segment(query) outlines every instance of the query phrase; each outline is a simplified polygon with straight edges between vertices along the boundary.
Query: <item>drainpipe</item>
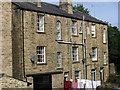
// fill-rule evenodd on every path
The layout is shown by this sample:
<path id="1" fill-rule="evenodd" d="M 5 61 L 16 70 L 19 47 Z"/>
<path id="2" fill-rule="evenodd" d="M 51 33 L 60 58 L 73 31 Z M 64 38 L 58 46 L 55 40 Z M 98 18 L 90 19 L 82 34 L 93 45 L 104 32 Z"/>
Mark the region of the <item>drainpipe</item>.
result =
<path id="1" fill-rule="evenodd" d="M 23 51 L 22 49 L 23 53 L 22 51 L 23 56 L 22 61 L 23 59 L 22 63 L 22 67 L 23 71 L 22 74 L 23 72 L 23 78 L 25 78 L 27 82 L 27 78 L 25 74 L 25 66 L 24 53 L 24 12 L 25 11 L 21 10 L 21 15 L 22 13 L 21 18 L 22 28 L 23 40 L 23 47 L 22 45 Z"/>
<path id="2" fill-rule="evenodd" d="M 87 72 L 86 67 L 87 69 L 86 64 L 86 48 L 85 35 L 85 27 L 84 22 L 85 16 L 83 14 L 83 21 L 82 28 L 83 32 L 82 37 L 83 49 L 82 47 L 83 53 L 83 69 L 84 75 L 84 79 L 87 79 Z"/>
<path id="3" fill-rule="evenodd" d="M 70 68 L 71 72 L 70 70 L 71 76 L 71 82 L 72 80 L 72 45 L 68 45 L 70 46 L 70 59 L 71 63 L 70 61 L 71 66 L 70 64 Z M 70 27 L 70 36 L 69 41 L 72 42 L 72 29 Z M 70 26 L 72 26 L 72 22 L 71 21 Z"/>

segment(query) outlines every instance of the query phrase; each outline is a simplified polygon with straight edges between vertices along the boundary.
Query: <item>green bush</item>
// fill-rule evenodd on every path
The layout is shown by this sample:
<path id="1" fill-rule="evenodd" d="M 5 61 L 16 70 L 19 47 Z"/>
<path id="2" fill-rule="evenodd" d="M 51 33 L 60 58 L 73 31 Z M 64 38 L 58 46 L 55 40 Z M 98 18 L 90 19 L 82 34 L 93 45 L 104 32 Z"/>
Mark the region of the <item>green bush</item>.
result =
<path id="1" fill-rule="evenodd" d="M 120 75 L 110 75 L 107 81 L 107 83 L 116 84 L 120 85 Z"/>

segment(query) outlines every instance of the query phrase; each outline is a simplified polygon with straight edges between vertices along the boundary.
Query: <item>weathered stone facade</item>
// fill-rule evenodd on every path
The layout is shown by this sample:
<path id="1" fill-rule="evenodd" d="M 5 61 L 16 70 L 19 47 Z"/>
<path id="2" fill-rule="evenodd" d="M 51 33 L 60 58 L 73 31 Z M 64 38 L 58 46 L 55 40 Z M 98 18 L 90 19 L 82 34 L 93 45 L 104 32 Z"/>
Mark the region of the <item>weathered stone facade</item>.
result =
<path id="1" fill-rule="evenodd" d="M 10 88 L 25 88 L 26 90 L 27 86 L 27 82 L 24 82 L 17 79 L 12 78 L 12 77 L 5 76 L 1 78 L 0 79 L 1 87 L 0 88 L 7 88 L 5 89 Z"/>
<path id="2" fill-rule="evenodd" d="M 1 73 L 5 73 L 11 76 L 12 76 L 12 42 L 11 33 L 12 29 L 11 24 L 12 21 L 10 20 L 12 20 L 11 15 L 12 17 L 11 4 L 12 3 L 7 3 L 3 2 L 1 3 L 1 7 L 0 11 L 2 14 L 1 13 L 1 18 L 0 22 L 2 26 L 1 27 L 0 31 L 1 35 L 0 34 L 1 42 L 1 47 L 0 45 L 1 49 L 1 58 L 0 61 L 1 59 L 0 63 L 2 64 L 1 67 L 2 65 L 1 72 Z"/>
<path id="3" fill-rule="evenodd" d="M 94 69 L 96 70 L 96 76 L 97 76 L 96 80 L 100 80 L 100 68 L 104 69 L 104 82 L 107 79 L 109 70 L 108 64 L 108 42 L 107 43 L 103 43 L 103 29 L 106 28 L 107 30 L 107 26 L 103 24 L 97 23 L 90 21 L 84 21 L 85 25 L 84 31 L 84 38 L 82 33 L 80 33 L 80 29 L 82 21 L 84 20 L 80 20 L 63 16 L 56 15 L 45 13 L 38 12 L 27 10 L 23 10 L 19 8 L 15 4 L 11 3 L 3 3 L 2 6 L 3 7 L 2 12 L 2 24 L 2 29 L 0 32 L 0 36 L 2 44 L 0 47 L 2 50 L 1 56 L 3 70 L 0 72 L 14 77 L 15 78 L 22 80 L 26 82 L 32 83 L 29 87 L 33 88 L 34 79 L 34 75 L 38 74 L 37 75 L 50 72 L 60 72 L 57 74 L 51 74 L 52 80 L 52 87 L 55 88 L 63 88 L 64 86 L 64 75 L 67 71 L 68 75 L 68 80 L 75 79 L 75 71 L 80 71 L 81 75 L 81 79 L 86 79 L 84 78 L 91 80 L 91 70 Z M 31 58 L 36 55 L 36 47 L 39 46 L 45 46 L 46 48 L 46 63 L 44 64 L 31 63 Z M 56 23 L 58 20 L 61 22 L 62 32 L 62 41 L 66 42 L 79 43 L 81 44 L 69 44 L 59 43 L 56 39 Z M 42 33 L 37 32 L 37 14 L 44 15 L 44 32 Z M 71 58 L 71 49 L 73 46 L 78 47 L 78 59 L 80 59 L 76 62 L 73 62 Z M 97 47 L 98 49 L 98 54 L 97 61 L 92 61 L 89 54 L 91 51 L 92 46 L 93 47 Z M 74 19 L 77 23 L 77 35 L 75 36 L 71 34 L 72 19 L 73 21 Z M 62 68 L 57 68 L 57 52 L 61 52 L 62 54 L 62 64 L 63 62 Z M 91 35 L 91 24 L 95 24 L 97 28 L 96 29 L 97 36 L 94 39 Z M 104 65 L 104 57 L 103 55 L 105 51 L 107 55 L 107 64 Z M 85 53 L 83 54 L 83 37 L 85 41 L 86 41 L 85 47 L 86 49 Z M 82 60 L 84 59 L 83 55 L 86 55 L 85 56 L 87 61 L 85 67 Z M 27 84 L 20 84 L 24 86 Z M 107 39 L 106 41 L 108 41 L 108 38 Z"/>

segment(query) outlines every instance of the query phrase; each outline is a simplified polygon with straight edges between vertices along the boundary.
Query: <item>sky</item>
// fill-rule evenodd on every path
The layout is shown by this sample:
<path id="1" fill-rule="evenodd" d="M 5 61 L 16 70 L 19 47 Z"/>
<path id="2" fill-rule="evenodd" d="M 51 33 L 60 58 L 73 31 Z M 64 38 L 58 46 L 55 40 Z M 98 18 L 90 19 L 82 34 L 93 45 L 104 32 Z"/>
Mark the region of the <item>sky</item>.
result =
<path id="1" fill-rule="evenodd" d="M 79 4 L 83 4 L 83 5 L 86 9 L 87 7 L 90 12 L 90 16 L 91 15 L 103 21 L 109 22 L 112 26 L 117 26 L 118 28 L 118 0 L 113 0 L 115 1 L 111 0 L 103 0 L 105 1 L 97 0 L 71 0 L 73 1 L 73 5 Z M 43 0 L 41 1 L 49 2 L 50 3 L 59 5 L 59 0 Z"/>
<path id="2" fill-rule="evenodd" d="M 118 22 L 119 32 L 120 30 L 120 2 L 119 0 L 118 9 Z"/>
<path id="3" fill-rule="evenodd" d="M 103 21 L 107 21 L 107 22 L 111 23 L 112 26 L 118 26 L 118 2 L 79 2 L 79 4 L 83 4 L 83 5 L 86 9 L 87 7 L 90 12 L 90 16 L 91 15 Z"/>

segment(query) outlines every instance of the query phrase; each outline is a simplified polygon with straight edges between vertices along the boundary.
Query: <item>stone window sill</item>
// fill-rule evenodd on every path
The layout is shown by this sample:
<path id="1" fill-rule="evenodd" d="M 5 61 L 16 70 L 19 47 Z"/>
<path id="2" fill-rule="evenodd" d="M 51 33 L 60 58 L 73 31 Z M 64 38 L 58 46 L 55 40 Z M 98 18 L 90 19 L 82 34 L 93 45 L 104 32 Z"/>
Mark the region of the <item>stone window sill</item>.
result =
<path id="1" fill-rule="evenodd" d="M 39 63 L 38 61 L 37 65 L 47 65 L 47 63 Z"/>
<path id="2" fill-rule="evenodd" d="M 56 70 L 63 70 L 63 68 L 61 67 L 57 67 Z"/>
<path id="3" fill-rule="evenodd" d="M 75 63 L 80 63 L 80 61 L 73 61 L 72 63 L 74 64 Z"/>

